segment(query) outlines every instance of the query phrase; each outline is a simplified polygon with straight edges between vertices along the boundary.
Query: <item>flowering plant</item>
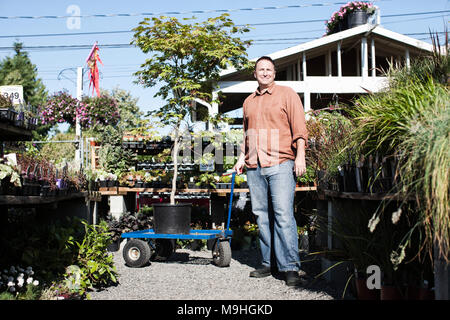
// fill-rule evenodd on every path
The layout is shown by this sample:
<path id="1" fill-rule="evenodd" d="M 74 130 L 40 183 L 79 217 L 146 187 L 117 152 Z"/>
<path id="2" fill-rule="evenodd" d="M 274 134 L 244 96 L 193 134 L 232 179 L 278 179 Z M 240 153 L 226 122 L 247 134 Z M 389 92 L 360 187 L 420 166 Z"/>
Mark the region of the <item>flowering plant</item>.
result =
<path id="1" fill-rule="evenodd" d="M 41 124 L 52 124 L 52 125 L 65 122 L 75 126 L 77 115 L 80 121 L 80 125 L 84 128 L 90 128 L 93 126 L 101 125 L 116 124 L 120 118 L 119 110 L 115 99 L 107 95 L 102 95 L 98 97 L 89 98 L 89 97 L 84 98 L 80 101 L 64 91 L 60 91 L 49 97 L 45 105 L 41 107 Z"/>
<path id="2" fill-rule="evenodd" d="M 33 279 L 34 272 L 30 266 L 24 269 L 19 266 L 12 266 L 8 269 L 4 269 L 3 271 L 0 271 L 0 292 L 5 291 L 18 294 L 26 289 L 27 285 L 38 286 L 40 281 Z"/>
<path id="3" fill-rule="evenodd" d="M 16 186 L 20 187 L 21 185 L 20 176 L 13 166 L 6 164 L 1 164 L 0 162 L 0 180 L 2 180 L 8 177 L 10 177 L 10 183 L 14 184 L 14 186 Z"/>
<path id="4" fill-rule="evenodd" d="M 325 21 L 327 29 L 326 33 L 329 34 L 333 33 L 336 28 L 338 24 L 344 20 L 348 14 L 357 10 L 361 10 L 366 12 L 371 16 L 375 11 L 376 7 L 372 3 L 360 1 L 352 1 L 340 7 L 340 9 L 332 14 L 330 19 Z"/>
<path id="5" fill-rule="evenodd" d="M 119 121 L 120 117 L 119 111 L 117 103 L 115 99 L 107 95 L 102 94 L 98 97 L 87 97 L 82 100 L 84 107 L 79 110 L 81 118 L 83 119 L 84 115 L 88 115 L 88 126 L 107 125 L 115 125 Z"/>
<path id="6" fill-rule="evenodd" d="M 78 100 L 72 97 L 71 95 L 64 91 L 59 92 L 54 94 L 48 98 L 46 105 L 41 108 L 41 124 L 53 124 L 66 122 L 71 123 L 75 123 L 75 113 L 78 106 Z"/>

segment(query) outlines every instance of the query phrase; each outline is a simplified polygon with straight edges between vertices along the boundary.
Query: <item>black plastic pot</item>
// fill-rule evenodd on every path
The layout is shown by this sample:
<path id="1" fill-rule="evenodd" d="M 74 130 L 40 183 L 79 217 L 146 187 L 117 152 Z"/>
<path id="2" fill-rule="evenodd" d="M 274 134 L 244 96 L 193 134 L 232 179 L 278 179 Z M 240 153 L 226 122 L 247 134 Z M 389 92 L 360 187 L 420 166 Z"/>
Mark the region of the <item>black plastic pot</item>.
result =
<path id="1" fill-rule="evenodd" d="M 10 113 L 8 108 L 0 108 L 0 119 L 2 119 L 6 121 L 9 121 L 10 117 Z"/>
<path id="2" fill-rule="evenodd" d="M 317 173 L 318 180 L 318 184 L 317 189 L 320 190 L 327 190 L 329 189 L 329 185 L 328 181 L 325 177 L 326 173 L 327 172 L 323 170 L 319 170 Z"/>
<path id="3" fill-rule="evenodd" d="M 344 191 L 347 192 L 357 192 L 356 175 L 356 167 L 351 165 L 346 165 L 345 164 L 344 169 L 345 174 L 343 178 L 344 182 Z"/>
<path id="4" fill-rule="evenodd" d="M 134 186 L 134 187 L 139 188 L 144 188 L 144 182 L 140 181 L 137 181 Z"/>
<path id="5" fill-rule="evenodd" d="M 191 214 L 192 204 L 188 203 L 177 204 L 173 205 L 166 203 L 159 203 L 157 204 L 153 204 L 154 228 L 155 233 L 170 234 L 189 234 L 190 230 Z"/>
<path id="6" fill-rule="evenodd" d="M 117 252 L 120 248 L 120 246 L 121 240 L 119 239 L 115 241 L 113 241 L 107 245 L 107 251 L 110 252 Z"/>
<path id="7" fill-rule="evenodd" d="M 7 178 L 2 179 L 4 180 L 0 180 L 0 195 L 6 195 L 8 190 L 9 181 L 7 181 Z"/>
<path id="8" fill-rule="evenodd" d="M 360 10 L 355 10 L 348 15 L 348 27 L 349 29 L 352 28 L 362 25 L 367 24 L 368 14 L 366 11 Z"/>

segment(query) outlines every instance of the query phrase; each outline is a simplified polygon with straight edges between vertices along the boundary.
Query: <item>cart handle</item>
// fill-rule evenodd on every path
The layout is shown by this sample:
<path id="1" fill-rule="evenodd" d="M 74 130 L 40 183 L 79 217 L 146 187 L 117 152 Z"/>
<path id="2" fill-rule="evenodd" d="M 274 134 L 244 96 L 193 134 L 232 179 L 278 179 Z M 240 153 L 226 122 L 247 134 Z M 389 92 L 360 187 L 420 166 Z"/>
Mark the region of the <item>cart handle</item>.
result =
<path id="1" fill-rule="evenodd" d="M 238 175 L 236 171 L 232 171 L 234 172 L 224 173 L 223 172 L 222 176 L 228 176 L 234 174 Z"/>
<path id="2" fill-rule="evenodd" d="M 231 184 L 230 197 L 228 209 L 228 213 L 227 226 L 226 228 L 227 232 L 229 231 L 231 215 L 232 203 L 233 196 L 234 190 L 235 177 L 237 173 L 235 172 L 237 171 L 234 171 L 226 175 L 232 175 Z"/>

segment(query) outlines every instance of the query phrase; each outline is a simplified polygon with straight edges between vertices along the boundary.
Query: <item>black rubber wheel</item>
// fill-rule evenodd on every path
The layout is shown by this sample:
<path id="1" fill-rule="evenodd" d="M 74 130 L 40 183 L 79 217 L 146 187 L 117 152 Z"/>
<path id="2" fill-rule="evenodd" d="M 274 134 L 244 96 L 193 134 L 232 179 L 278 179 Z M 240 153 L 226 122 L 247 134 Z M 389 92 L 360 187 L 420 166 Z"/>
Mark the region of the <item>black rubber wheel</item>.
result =
<path id="1" fill-rule="evenodd" d="M 231 259 L 231 251 L 230 242 L 227 240 L 222 240 L 218 239 L 215 243 L 213 248 L 212 251 L 213 262 L 216 266 L 221 267 L 227 267 L 230 265 Z"/>
<path id="2" fill-rule="evenodd" d="M 157 239 L 153 242 L 154 246 L 154 252 L 150 259 L 153 261 L 166 261 L 174 251 L 175 246 L 174 242 L 176 242 L 172 239 Z"/>
<path id="3" fill-rule="evenodd" d="M 137 239 L 129 239 L 123 249 L 123 257 L 127 266 L 135 268 L 141 267 L 148 263 L 150 259 L 152 251 L 148 243 L 145 241 Z"/>

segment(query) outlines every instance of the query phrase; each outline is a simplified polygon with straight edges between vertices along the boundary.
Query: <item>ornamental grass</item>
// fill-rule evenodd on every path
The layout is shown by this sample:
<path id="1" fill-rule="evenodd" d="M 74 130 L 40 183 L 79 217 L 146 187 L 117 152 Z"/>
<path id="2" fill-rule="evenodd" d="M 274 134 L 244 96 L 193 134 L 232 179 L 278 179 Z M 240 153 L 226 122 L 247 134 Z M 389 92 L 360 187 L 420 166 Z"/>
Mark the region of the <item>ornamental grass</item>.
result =
<path id="1" fill-rule="evenodd" d="M 398 247 L 390 256 L 394 266 L 402 263 L 405 248 L 409 246 L 414 233 L 418 233 L 421 240 L 417 254 L 424 250 L 432 257 L 434 248 L 438 249 L 437 254 L 448 262 L 448 252 L 450 237 L 449 195 L 450 145 L 450 94 L 448 84 L 449 74 L 448 51 L 442 52 L 439 45 L 439 38 L 431 37 L 436 48 L 429 57 L 423 57 L 412 63 L 410 68 L 392 69 L 388 74 L 390 81 L 389 89 L 384 92 L 366 95 L 356 101 L 356 106 L 350 113 L 355 121 L 355 129 L 352 135 L 354 144 L 361 147 L 366 155 L 374 155 L 393 156 L 397 159 L 396 178 L 397 183 L 395 193 L 404 201 L 397 210 L 393 212 L 392 220 L 394 224 L 401 218 L 402 206 L 406 205 L 407 200 L 414 199 L 418 214 L 417 222 L 405 235 Z M 370 221 L 369 226 L 373 232 L 386 206 L 381 206 Z M 448 37 L 446 37 L 446 48 L 448 48 Z"/>

